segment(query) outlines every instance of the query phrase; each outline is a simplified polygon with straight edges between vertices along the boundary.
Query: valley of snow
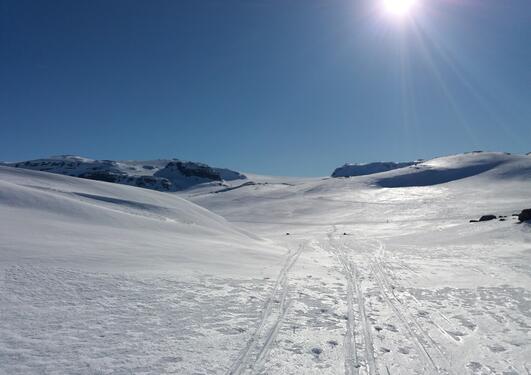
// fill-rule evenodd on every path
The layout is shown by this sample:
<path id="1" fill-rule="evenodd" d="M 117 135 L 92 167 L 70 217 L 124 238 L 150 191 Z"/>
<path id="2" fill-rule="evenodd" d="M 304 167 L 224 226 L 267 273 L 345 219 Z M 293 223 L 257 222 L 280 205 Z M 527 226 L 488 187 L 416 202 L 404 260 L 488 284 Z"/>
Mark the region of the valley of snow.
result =
<path id="1" fill-rule="evenodd" d="M 531 157 L 496 153 L 471 153 L 440 158 L 386 172 L 348 178 L 277 178 L 250 175 L 226 186 L 202 184 L 175 194 L 9 167 L 0 167 L 0 374 L 340 374 L 531 374 L 531 224 L 519 222 L 511 215 L 531 206 Z M 469 223 L 486 213 L 505 217 L 487 222 Z"/>

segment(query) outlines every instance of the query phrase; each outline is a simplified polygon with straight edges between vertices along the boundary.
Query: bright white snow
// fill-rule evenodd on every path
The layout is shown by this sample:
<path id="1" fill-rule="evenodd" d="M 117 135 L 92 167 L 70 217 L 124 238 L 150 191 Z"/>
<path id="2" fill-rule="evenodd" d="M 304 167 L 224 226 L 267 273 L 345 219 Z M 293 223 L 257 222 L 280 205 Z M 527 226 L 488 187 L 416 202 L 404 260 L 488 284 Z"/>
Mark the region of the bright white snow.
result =
<path id="1" fill-rule="evenodd" d="M 498 153 L 472 153 L 437 159 L 387 172 L 351 178 L 289 179 L 263 177 L 224 189 L 205 186 L 178 194 L 228 219 L 229 222 L 172 194 L 9 168 L 0 168 L 0 264 L 5 276 L 0 281 L 0 373 L 35 373 L 330 374 L 528 374 L 531 368 L 531 224 L 519 224 L 512 214 L 531 207 L 531 157 Z M 490 213 L 508 217 L 478 224 L 468 221 Z"/>

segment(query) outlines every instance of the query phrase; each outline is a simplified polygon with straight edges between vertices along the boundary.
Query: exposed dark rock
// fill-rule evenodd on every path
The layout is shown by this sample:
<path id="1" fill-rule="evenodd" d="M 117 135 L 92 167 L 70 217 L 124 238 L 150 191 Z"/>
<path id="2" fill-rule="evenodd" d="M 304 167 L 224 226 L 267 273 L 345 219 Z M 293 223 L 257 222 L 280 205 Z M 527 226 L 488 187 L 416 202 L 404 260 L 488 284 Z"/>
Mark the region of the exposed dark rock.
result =
<path id="1" fill-rule="evenodd" d="M 494 220 L 492 219 L 496 219 L 496 215 L 488 214 L 490 215 L 485 215 L 481 216 L 479 220 L 480 222 Z"/>
<path id="2" fill-rule="evenodd" d="M 183 175 L 189 177 L 197 177 L 206 179 L 214 181 L 220 181 L 222 180 L 219 173 L 215 172 L 212 168 L 206 165 L 198 163 L 187 162 L 177 161 L 172 161 L 167 164 L 165 168 L 155 173 L 155 175 L 165 177 L 169 174 L 173 173 L 178 172 Z"/>
<path id="3" fill-rule="evenodd" d="M 97 171 L 93 172 L 86 172 L 79 175 L 80 178 L 109 182 L 113 183 L 118 182 L 122 175 L 121 175 L 106 171 Z"/>
<path id="4" fill-rule="evenodd" d="M 237 186 L 229 187 L 212 192 L 214 193 L 214 194 L 226 192 L 249 186 L 260 185 L 255 182 L 251 181 L 249 181 Z"/>
<path id="5" fill-rule="evenodd" d="M 518 218 L 520 222 L 530 221 L 531 219 L 531 209 L 525 209 L 521 211 L 521 212 L 518 216 Z"/>
<path id="6" fill-rule="evenodd" d="M 95 160 L 71 155 L 62 155 L 44 159 L 40 159 L 11 163 L 0 162 L 1 165 L 42 171 L 89 179 L 134 186 L 161 191 L 174 191 L 186 189 L 202 183 L 222 184 L 224 180 L 229 181 L 241 179 L 247 179 L 245 175 L 228 169 L 216 168 L 200 163 L 179 161 L 178 159 L 149 161 L 143 163 L 131 161 Z"/>

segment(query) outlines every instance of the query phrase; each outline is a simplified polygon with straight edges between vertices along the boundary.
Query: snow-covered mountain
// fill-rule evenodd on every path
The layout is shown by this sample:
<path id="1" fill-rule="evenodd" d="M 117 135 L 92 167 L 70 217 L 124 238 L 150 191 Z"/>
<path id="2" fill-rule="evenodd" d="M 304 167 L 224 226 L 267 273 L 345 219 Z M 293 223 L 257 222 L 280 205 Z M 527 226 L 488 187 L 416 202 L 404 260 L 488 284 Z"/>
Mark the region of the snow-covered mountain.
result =
<path id="1" fill-rule="evenodd" d="M 245 176 L 237 172 L 227 169 L 211 167 L 205 164 L 174 159 L 170 160 L 130 161 L 96 160 L 70 155 L 62 155 L 48 158 L 9 163 L 3 163 L 3 165 L 20 168 L 43 171 L 71 176 L 135 186 L 160 191 L 174 191 L 181 190 L 202 184 L 223 185 L 223 181 L 229 181 L 245 179 Z"/>
<path id="2" fill-rule="evenodd" d="M 340 167 L 336 168 L 333 172 L 331 176 L 336 178 L 339 177 L 348 177 L 368 175 L 377 173 L 384 172 L 409 166 L 414 165 L 419 163 L 421 161 L 415 161 L 413 162 L 376 162 L 361 164 L 353 163 L 347 163 Z"/>
<path id="3" fill-rule="evenodd" d="M 530 162 L 529 154 L 523 155 L 513 155 L 508 153 L 475 151 L 471 152 L 441 157 L 429 160 L 420 160 L 412 162 L 403 162 L 399 163 L 389 162 L 378 162 L 366 164 L 347 164 L 338 168 L 332 173 L 332 177 L 351 177 L 368 176 L 369 180 L 381 187 L 406 187 L 435 185 L 471 177 L 497 168 L 495 173 L 500 173 L 508 177 L 528 178 L 529 174 L 526 166 Z M 517 167 L 524 164 L 524 168 Z"/>
<path id="4" fill-rule="evenodd" d="M 102 373 L 329 374 L 526 374 L 529 367 L 531 313 L 529 303 L 531 299 L 531 224 L 521 223 L 514 214 L 531 207 L 531 156 L 484 152 L 448 156 L 389 171 L 348 178 L 291 178 L 254 176 L 225 187 L 214 186 L 219 180 L 170 193 L 9 167 L 0 167 L 0 334 L 0 373 L 12 374 L 45 373 Z M 472 224 L 470 220 L 490 213 L 496 219 Z"/>
<path id="5" fill-rule="evenodd" d="M 531 179 L 531 172 L 530 157 L 521 155 L 512 155 L 507 153 L 495 152 L 474 152 L 437 158 L 385 174 L 379 175 L 374 180 L 377 185 L 383 187 L 401 187 L 428 186 L 446 183 L 471 177 L 489 172 L 493 175 L 497 176 L 496 180 L 500 182 L 512 178 L 527 180 Z"/>

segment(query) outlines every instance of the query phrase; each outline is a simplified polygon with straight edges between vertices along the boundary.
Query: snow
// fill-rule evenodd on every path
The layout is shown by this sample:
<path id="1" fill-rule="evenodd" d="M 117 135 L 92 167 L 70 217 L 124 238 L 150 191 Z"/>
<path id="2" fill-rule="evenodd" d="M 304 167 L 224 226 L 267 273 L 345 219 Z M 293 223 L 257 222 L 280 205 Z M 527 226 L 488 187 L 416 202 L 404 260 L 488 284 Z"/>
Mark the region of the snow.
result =
<path id="1" fill-rule="evenodd" d="M 529 170 L 510 166 L 514 164 L 523 163 L 529 168 L 529 158 L 526 156 L 516 156 L 504 153 L 491 153 L 473 152 L 475 153 L 456 155 L 434 159 L 408 168 L 406 170 L 397 172 L 378 179 L 376 182 L 380 187 L 394 187 L 427 186 L 440 184 L 470 177 L 492 170 L 496 167 L 510 165 L 508 172 L 517 171 L 515 176 L 523 178 L 530 176 Z"/>
<path id="2" fill-rule="evenodd" d="M 531 228 L 529 224 L 519 224 L 511 215 L 531 205 L 530 157 L 497 153 L 473 153 L 435 159 L 420 165 L 374 175 L 340 179 L 315 180 L 288 187 L 274 185 L 250 186 L 220 194 L 193 195 L 191 199 L 251 231 L 282 242 L 306 243 L 296 263 L 290 267 L 285 294 L 274 294 L 286 307 L 279 307 L 263 320 L 265 326 L 251 342 L 251 354 L 236 360 L 236 373 L 255 373 L 466 374 L 509 373 L 526 374 L 530 368 L 531 339 L 529 335 L 531 324 Z M 379 181 L 415 181 L 416 173 L 428 169 L 435 171 L 427 179 L 423 174 L 414 186 L 381 188 Z M 481 223 L 468 222 L 486 213 L 509 216 L 506 220 Z M 462 171 L 448 178 L 446 170 Z"/>
<path id="3" fill-rule="evenodd" d="M 7 166 L 47 172 L 123 184 L 161 191 L 172 191 L 181 190 L 203 184 L 210 184 L 216 186 L 223 185 L 224 181 L 233 181 L 242 180 L 247 177 L 232 170 L 221 168 L 213 168 L 205 164 L 174 159 L 170 160 L 164 159 L 157 160 L 139 161 L 126 160 L 122 161 L 104 160 L 95 160 L 79 156 L 69 155 L 59 155 L 48 158 L 7 163 L 0 163 Z"/>
<path id="4" fill-rule="evenodd" d="M 336 168 L 332 174 L 332 177 L 348 177 L 368 175 L 402 168 L 417 164 L 420 162 L 402 162 L 398 163 L 392 162 L 374 162 L 372 163 L 361 164 L 357 163 L 356 164 L 348 163 L 338 168 Z"/>
<path id="5" fill-rule="evenodd" d="M 0 204 L 2 211 L 0 222 L 0 233 L 2 240 L 2 254 L 0 266 L 18 263 L 22 260 L 29 263 L 49 263 L 55 266 L 72 265 L 98 271 L 102 270 L 125 271 L 131 270 L 147 272 L 164 270 L 181 274 L 198 272 L 205 273 L 210 269 L 217 274 L 224 272 L 239 274 L 243 272 L 253 273 L 269 265 L 277 263 L 278 250 L 256 236 L 242 231 L 219 216 L 174 195 L 126 186 L 6 167 L 0 167 Z M 247 265 L 247 269 L 240 266 L 242 261 Z"/>
<path id="6" fill-rule="evenodd" d="M 0 283 L 0 374 L 55 373 L 91 374 L 96 373 L 339 374 L 528 374 L 531 368 L 531 224 L 519 224 L 513 214 L 531 206 L 531 157 L 498 153 L 469 153 L 434 159 L 418 165 L 365 176 L 303 179 L 259 176 L 226 187 L 200 186 L 176 193 L 167 193 L 0 166 L 0 264 L 5 276 Z M 483 214 L 507 216 L 504 221 L 469 223 Z"/>

